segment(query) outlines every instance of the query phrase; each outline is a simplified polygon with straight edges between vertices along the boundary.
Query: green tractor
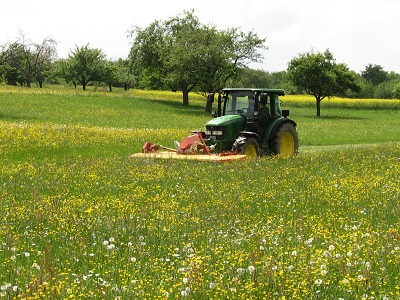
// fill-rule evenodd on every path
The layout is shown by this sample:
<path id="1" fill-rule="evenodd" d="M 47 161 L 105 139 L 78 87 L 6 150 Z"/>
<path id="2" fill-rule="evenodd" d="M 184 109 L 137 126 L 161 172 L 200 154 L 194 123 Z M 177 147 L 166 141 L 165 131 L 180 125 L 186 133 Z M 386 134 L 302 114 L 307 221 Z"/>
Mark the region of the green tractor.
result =
<path id="1" fill-rule="evenodd" d="M 251 157 L 260 157 L 266 155 L 275 155 L 283 157 L 290 157 L 298 153 L 299 141 L 295 122 L 288 118 L 289 114 L 289 110 L 281 110 L 280 106 L 281 102 L 279 97 L 284 95 L 284 89 L 250 88 L 225 88 L 218 95 L 217 110 L 212 112 L 214 118 L 206 124 L 206 129 L 202 134 L 204 142 L 208 147 L 217 153 L 227 152 L 231 151 Z M 215 99 L 215 93 L 210 93 L 208 97 L 206 110 L 211 112 L 211 108 Z"/>

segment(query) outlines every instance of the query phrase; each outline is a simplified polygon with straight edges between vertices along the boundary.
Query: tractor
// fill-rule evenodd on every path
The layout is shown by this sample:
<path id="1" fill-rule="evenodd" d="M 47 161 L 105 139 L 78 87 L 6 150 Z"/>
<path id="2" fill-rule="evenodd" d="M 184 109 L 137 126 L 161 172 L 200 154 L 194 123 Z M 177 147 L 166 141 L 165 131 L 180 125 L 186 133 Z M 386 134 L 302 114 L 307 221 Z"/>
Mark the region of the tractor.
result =
<path id="1" fill-rule="evenodd" d="M 206 124 L 206 130 L 202 133 L 204 142 L 207 146 L 215 149 L 214 151 L 218 153 L 229 151 L 245 155 L 249 157 L 258 157 L 268 155 L 278 155 L 282 157 L 290 157 L 294 155 L 298 152 L 299 142 L 295 122 L 288 118 L 289 114 L 289 110 L 281 110 L 281 102 L 279 97 L 284 95 L 284 89 L 250 88 L 225 88 L 219 93 L 217 103 L 217 110 L 213 112 L 214 118 Z M 209 93 L 207 103 L 207 109 L 209 110 L 215 99 L 215 93 Z"/>
<path id="2" fill-rule="evenodd" d="M 296 123 L 288 118 L 290 110 L 281 110 L 281 101 L 279 97 L 284 95 L 284 89 L 250 88 L 226 88 L 218 93 L 216 110 L 212 111 L 216 92 L 209 93 L 207 100 L 206 111 L 212 113 L 213 119 L 207 122 L 204 131 L 193 131 L 191 135 L 185 138 L 181 142 L 175 141 L 175 148 L 169 148 L 148 142 L 143 145 L 142 152 L 131 155 L 131 157 L 139 157 L 151 155 L 162 158 L 168 158 L 222 161 L 227 161 L 265 156 L 278 156 L 287 158 L 297 154 L 299 145 L 298 135 L 296 129 Z"/>

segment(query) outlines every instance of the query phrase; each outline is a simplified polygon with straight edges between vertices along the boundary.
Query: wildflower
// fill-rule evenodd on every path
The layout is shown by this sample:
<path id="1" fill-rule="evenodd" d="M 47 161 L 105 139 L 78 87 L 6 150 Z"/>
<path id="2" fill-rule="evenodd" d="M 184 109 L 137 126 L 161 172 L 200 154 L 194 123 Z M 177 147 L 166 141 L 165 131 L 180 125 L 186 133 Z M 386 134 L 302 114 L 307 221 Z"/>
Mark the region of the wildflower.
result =
<path id="1" fill-rule="evenodd" d="M 293 251 L 292 252 L 292 256 L 296 256 L 297 255 L 297 251 L 295 250 Z"/>
<path id="2" fill-rule="evenodd" d="M 237 272 L 239 275 L 243 274 L 245 270 L 243 268 L 239 268 L 238 267 Z"/>
<path id="3" fill-rule="evenodd" d="M 186 278 L 182 278 L 184 279 L 182 280 L 184 284 L 187 284 L 189 281 L 189 279 L 185 277 Z"/>
<path id="4" fill-rule="evenodd" d="M 112 250 L 116 247 L 115 246 L 114 244 L 110 244 L 108 245 L 107 246 L 107 250 Z"/>
<path id="5" fill-rule="evenodd" d="M 215 283 L 211 282 L 209 285 L 210 290 L 211 289 L 215 289 L 216 285 Z"/>
<path id="6" fill-rule="evenodd" d="M 334 245 L 329 245 L 329 248 L 328 246 L 329 251 L 333 251 L 335 249 Z"/>
<path id="7" fill-rule="evenodd" d="M 252 265 L 251 264 L 248 268 L 248 271 L 251 273 L 249 274 L 253 274 L 255 271 L 255 267 Z"/>
<path id="8" fill-rule="evenodd" d="M 321 285 L 323 281 L 321 280 L 323 279 L 317 279 L 315 282 L 316 285 Z"/>

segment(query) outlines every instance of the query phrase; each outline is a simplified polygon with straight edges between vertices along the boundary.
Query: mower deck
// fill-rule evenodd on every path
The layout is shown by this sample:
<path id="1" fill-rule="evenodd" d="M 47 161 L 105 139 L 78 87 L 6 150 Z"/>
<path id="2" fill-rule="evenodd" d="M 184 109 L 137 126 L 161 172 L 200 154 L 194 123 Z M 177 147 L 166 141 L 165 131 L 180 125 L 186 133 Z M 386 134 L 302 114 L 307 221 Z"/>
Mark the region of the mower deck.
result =
<path id="1" fill-rule="evenodd" d="M 174 152 L 158 151 L 160 152 L 146 153 L 136 153 L 131 155 L 130 158 L 150 158 L 148 157 L 154 158 L 169 159 L 194 160 L 201 161 L 224 162 L 239 160 L 244 160 L 248 156 L 244 155 L 237 155 L 239 154 L 234 155 L 206 154 L 189 154 L 187 155 Z"/>

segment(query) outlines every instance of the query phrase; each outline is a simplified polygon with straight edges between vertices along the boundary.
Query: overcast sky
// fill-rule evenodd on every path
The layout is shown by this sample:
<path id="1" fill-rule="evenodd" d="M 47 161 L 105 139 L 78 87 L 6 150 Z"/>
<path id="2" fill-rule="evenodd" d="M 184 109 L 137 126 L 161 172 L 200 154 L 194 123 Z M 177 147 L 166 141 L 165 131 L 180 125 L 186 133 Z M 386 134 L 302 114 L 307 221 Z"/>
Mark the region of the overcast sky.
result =
<path id="1" fill-rule="evenodd" d="M 34 42 L 38 42 L 49 36 L 57 40 L 58 57 L 65 57 L 77 46 L 88 45 L 93 48 L 101 48 L 110 59 L 127 58 L 132 40 L 126 36 L 135 24 L 144 28 L 155 20 L 166 20 L 188 10 L 194 9 L 194 13 L 203 24 L 216 26 L 220 30 L 233 27 L 240 28 L 243 32 L 254 31 L 260 38 L 266 38 L 267 51 L 263 52 L 264 62 L 251 65 L 252 68 L 261 69 L 272 72 L 286 70 L 288 62 L 300 53 L 311 51 L 322 52 L 329 49 L 338 63 L 346 63 L 351 70 L 362 72 L 369 63 L 380 65 L 387 71 L 400 72 L 400 0 L 244 0 L 155 0 L 151 1 L 117 0 L 110 1 L 92 0 L 1 0 L 0 17 L 0 44 L 16 40 L 22 32 Z"/>

